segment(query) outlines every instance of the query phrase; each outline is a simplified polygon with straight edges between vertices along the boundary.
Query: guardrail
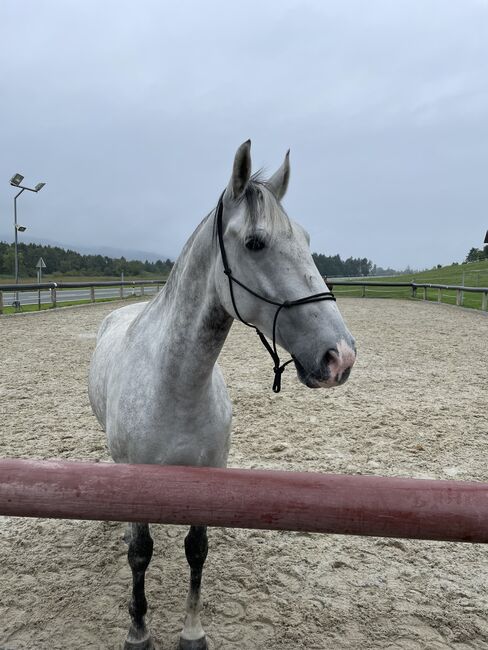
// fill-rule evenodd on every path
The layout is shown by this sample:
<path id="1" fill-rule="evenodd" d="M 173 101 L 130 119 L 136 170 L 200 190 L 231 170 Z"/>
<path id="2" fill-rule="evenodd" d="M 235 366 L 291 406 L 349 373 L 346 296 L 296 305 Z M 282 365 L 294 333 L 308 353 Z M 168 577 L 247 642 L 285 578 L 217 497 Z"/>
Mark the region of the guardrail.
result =
<path id="1" fill-rule="evenodd" d="M 329 287 L 340 286 L 345 286 L 362 287 L 362 297 L 366 297 L 367 287 L 375 288 L 384 287 L 392 288 L 396 287 L 401 288 L 410 288 L 412 292 L 412 298 L 417 298 L 417 290 L 423 290 L 423 299 L 428 300 L 428 289 L 437 289 L 437 302 L 442 302 L 442 291 L 456 291 L 456 305 L 461 306 L 463 302 L 463 296 L 464 292 L 482 294 L 481 299 L 481 310 L 487 311 L 488 307 L 488 287 L 471 287 L 459 285 L 451 285 L 424 283 L 406 282 L 390 282 L 386 283 L 370 281 L 349 281 L 329 279 L 325 278 Z"/>
<path id="2" fill-rule="evenodd" d="M 12 284 L 0 284 L 0 314 L 2 314 L 4 309 L 4 292 L 9 292 L 20 293 L 26 291 L 39 291 L 39 300 L 38 304 L 40 310 L 40 291 L 50 290 L 50 297 L 51 307 L 56 308 L 58 300 L 58 290 L 73 289 L 90 289 L 90 302 L 96 302 L 96 288 L 116 287 L 120 287 L 120 298 L 124 298 L 123 292 L 124 288 L 134 289 L 140 287 L 142 297 L 144 294 L 144 287 L 151 286 L 156 286 L 156 290 L 159 291 L 160 287 L 165 284 L 166 280 L 137 280 L 133 281 L 109 281 L 87 282 L 54 282 L 34 283 Z"/>
<path id="3" fill-rule="evenodd" d="M 325 278 L 329 286 L 362 287 L 361 297 L 367 297 L 367 287 L 378 289 L 382 287 L 393 288 L 410 288 L 412 298 L 417 298 L 417 290 L 423 290 L 423 299 L 428 300 L 428 290 L 437 290 L 437 301 L 442 302 L 442 291 L 455 291 L 455 302 L 457 306 L 462 306 L 464 293 L 481 293 L 481 311 L 488 311 L 488 287 L 472 287 L 466 286 L 408 282 L 377 282 L 365 280 L 345 281 Z M 0 314 L 3 313 L 4 304 L 3 297 L 3 292 L 16 292 L 50 290 L 51 294 L 51 307 L 57 307 L 57 291 L 62 289 L 91 288 L 90 301 L 95 303 L 96 297 L 95 291 L 97 287 L 120 287 L 120 297 L 123 298 L 123 289 L 141 287 L 141 296 L 144 296 L 144 286 L 156 286 L 158 291 L 161 286 L 165 284 L 165 280 L 138 280 L 134 281 L 110 281 L 88 282 L 55 282 L 20 284 L 8 284 L 0 285 Z"/>

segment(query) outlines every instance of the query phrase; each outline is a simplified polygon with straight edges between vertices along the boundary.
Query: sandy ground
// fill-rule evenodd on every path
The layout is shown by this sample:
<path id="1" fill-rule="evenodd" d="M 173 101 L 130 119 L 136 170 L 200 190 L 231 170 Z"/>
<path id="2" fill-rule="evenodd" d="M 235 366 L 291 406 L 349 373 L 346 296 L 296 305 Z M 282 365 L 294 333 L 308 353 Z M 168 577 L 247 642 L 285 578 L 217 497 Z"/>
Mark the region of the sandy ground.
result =
<path id="1" fill-rule="evenodd" d="M 487 456 L 488 318 L 481 313 L 431 304 L 343 298 L 340 306 L 358 343 L 359 359 L 347 385 L 331 391 L 312 391 L 300 385 L 290 369 L 284 375 L 283 393 L 275 396 L 270 389 L 272 374 L 269 359 L 252 331 L 235 324 L 220 360 L 235 404 L 231 466 L 422 477 L 488 480 Z M 210 530 L 210 552 L 205 571 L 203 619 L 212 649 L 444 649 L 488 649 L 488 610 L 487 551 L 482 545 L 471 545 L 224 529 Z M 119 649 L 129 623 L 126 611 L 130 581 L 122 523 L 4 519 L 0 519 L 0 650 Z M 87 370 L 99 322 L 115 305 L 108 304 L 0 319 L 0 371 L 1 455 L 36 458 L 107 459 L 104 436 L 90 410 L 86 389 Z M 147 576 L 150 626 L 161 649 L 175 648 L 183 617 L 188 572 L 183 549 L 184 528 L 154 526 L 155 554 Z"/>

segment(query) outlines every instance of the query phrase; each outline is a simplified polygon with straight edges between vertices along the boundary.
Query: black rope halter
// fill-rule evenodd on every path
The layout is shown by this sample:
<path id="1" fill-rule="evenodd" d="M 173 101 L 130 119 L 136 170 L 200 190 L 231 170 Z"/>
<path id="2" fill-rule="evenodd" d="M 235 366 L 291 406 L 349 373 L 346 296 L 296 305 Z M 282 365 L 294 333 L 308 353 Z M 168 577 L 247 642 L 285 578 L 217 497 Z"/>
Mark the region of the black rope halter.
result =
<path id="1" fill-rule="evenodd" d="M 224 192 L 219 199 L 216 210 L 217 233 L 224 270 L 229 280 L 229 287 L 233 308 L 238 319 L 247 326 L 255 329 L 262 343 L 272 358 L 274 365 L 274 371 L 275 375 L 273 385 L 273 391 L 278 394 L 281 389 L 281 377 L 287 365 L 293 361 L 293 357 L 281 365 L 276 343 L 276 332 L 278 316 L 283 309 L 325 300 L 336 300 L 331 291 L 323 292 L 292 301 L 285 301 L 281 303 L 270 299 L 257 293 L 233 276 L 232 271 L 229 265 L 224 244 L 223 233 L 223 200 Z M 267 303 L 277 307 L 273 320 L 272 333 L 272 346 L 267 340 L 263 333 L 256 326 L 245 321 L 240 314 L 235 299 L 233 287 L 233 282 L 257 298 Z"/>

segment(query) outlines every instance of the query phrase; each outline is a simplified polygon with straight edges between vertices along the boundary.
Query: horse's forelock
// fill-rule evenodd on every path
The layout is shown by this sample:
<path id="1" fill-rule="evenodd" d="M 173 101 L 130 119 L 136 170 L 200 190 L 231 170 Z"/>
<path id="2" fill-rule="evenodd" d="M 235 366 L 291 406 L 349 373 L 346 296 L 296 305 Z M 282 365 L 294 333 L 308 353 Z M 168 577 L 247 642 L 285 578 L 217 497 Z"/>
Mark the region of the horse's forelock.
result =
<path id="1" fill-rule="evenodd" d="M 261 170 L 252 176 L 241 199 L 246 205 L 246 213 L 244 225 L 241 235 L 244 238 L 255 232 L 258 227 L 261 230 L 265 230 L 269 237 L 271 238 L 279 232 L 291 232 L 291 225 L 288 217 L 285 211 L 271 189 L 266 180 L 263 179 Z"/>
<path id="2" fill-rule="evenodd" d="M 261 169 L 252 176 L 238 203 L 245 203 L 245 219 L 239 235 L 243 242 L 258 230 L 266 232 L 268 238 L 272 239 L 276 234 L 281 233 L 291 234 L 292 228 L 289 218 L 267 182 L 263 177 L 263 173 Z M 213 235 L 214 244 L 218 242 L 217 229 L 217 220 L 214 218 Z M 212 211 L 206 218 L 214 214 Z"/>

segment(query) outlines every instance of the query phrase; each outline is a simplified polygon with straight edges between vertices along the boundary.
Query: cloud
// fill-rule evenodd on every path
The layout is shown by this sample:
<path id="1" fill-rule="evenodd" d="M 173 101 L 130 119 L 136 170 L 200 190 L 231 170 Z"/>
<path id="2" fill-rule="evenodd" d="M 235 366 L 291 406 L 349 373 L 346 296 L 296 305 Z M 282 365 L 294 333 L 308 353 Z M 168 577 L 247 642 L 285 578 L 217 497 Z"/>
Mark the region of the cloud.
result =
<path id="1" fill-rule="evenodd" d="M 19 170 L 29 179 L 48 181 L 44 192 L 18 203 L 31 235 L 86 245 L 92 242 L 121 248 L 128 245 L 174 257 L 201 218 L 212 208 L 228 178 L 235 148 L 251 136 L 255 167 L 277 168 L 287 147 L 292 148 L 292 181 L 286 203 L 288 211 L 312 232 L 312 249 L 330 254 L 367 256 L 380 265 L 420 267 L 462 259 L 471 246 L 477 246 L 486 228 L 487 113 L 488 103 L 485 62 L 488 58 L 488 3 L 470 1 L 451 3 L 431 0 L 351 2 L 290 1 L 271 3 L 182 2 L 170 4 L 153 1 L 65 2 L 27 0 L 21 6 L 11 0 L 0 7 L 0 77 L 3 99 L 0 106 L 0 169 L 6 184 L 0 196 L 3 232 L 11 214 L 10 175 Z"/>

